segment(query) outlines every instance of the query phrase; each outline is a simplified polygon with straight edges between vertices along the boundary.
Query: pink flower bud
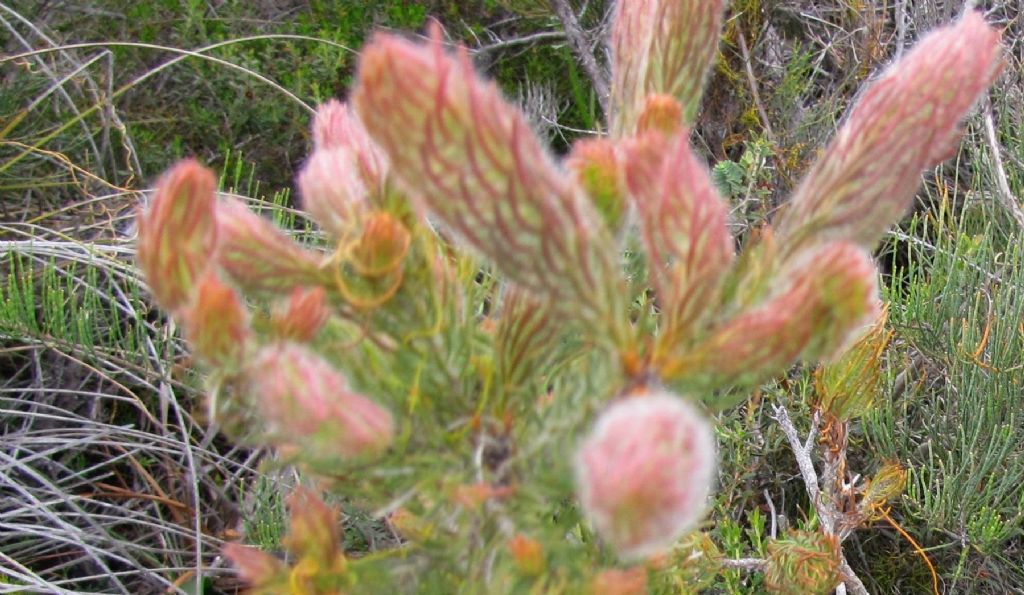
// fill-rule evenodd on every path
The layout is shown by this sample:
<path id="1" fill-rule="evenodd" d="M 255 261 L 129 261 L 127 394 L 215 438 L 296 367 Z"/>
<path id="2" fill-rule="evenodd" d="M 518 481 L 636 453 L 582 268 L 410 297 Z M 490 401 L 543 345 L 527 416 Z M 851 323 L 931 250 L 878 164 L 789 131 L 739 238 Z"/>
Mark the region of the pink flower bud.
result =
<path id="1" fill-rule="evenodd" d="M 611 237 L 583 192 L 553 162 L 531 130 L 523 113 L 502 98 L 495 86 L 477 77 L 464 50 L 454 57 L 446 54 L 438 38 L 428 45 L 418 45 L 391 35 L 377 35 L 361 54 L 358 85 L 352 97 L 369 132 L 388 154 L 397 180 L 414 200 L 479 252 L 490 258 L 509 279 L 561 309 L 562 314 L 608 327 L 622 321 L 625 305 L 617 277 L 617 252 Z"/>
<path id="2" fill-rule="evenodd" d="M 251 333 L 245 308 L 237 293 L 230 287 L 223 283 L 213 271 L 208 271 L 199 283 L 195 302 L 185 310 L 184 320 L 185 334 L 197 354 L 212 365 L 224 368 L 235 368 L 241 363 Z"/>
<path id="3" fill-rule="evenodd" d="M 693 338 L 702 319 L 712 315 L 723 278 L 729 272 L 735 253 L 733 239 L 726 226 L 728 207 L 715 188 L 706 166 L 694 155 L 688 140 L 689 130 L 684 129 L 669 138 L 657 131 L 645 134 L 627 146 L 626 181 L 636 208 L 645 248 L 648 254 L 651 284 L 656 289 L 664 317 L 659 343 L 671 349 L 682 341 Z"/>
<path id="4" fill-rule="evenodd" d="M 360 227 L 362 216 L 369 209 L 368 191 L 357 170 L 356 158 L 351 149 L 344 147 L 315 149 L 297 177 L 297 184 L 305 209 L 323 229 L 338 239 L 345 240 Z"/>
<path id="5" fill-rule="evenodd" d="M 803 181 L 777 224 L 779 235 L 793 247 L 803 246 L 814 238 L 846 239 L 872 249 L 886 229 L 905 213 L 920 182 L 921 171 L 950 156 L 959 138 L 958 124 L 981 94 L 989 87 L 1002 65 L 999 33 L 987 24 L 979 13 L 971 11 L 956 23 L 930 33 L 867 89 L 832 142 Z"/>
<path id="6" fill-rule="evenodd" d="M 634 133 L 639 116 L 649 95 L 662 94 L 674 97 L 682 105 L 684 124 L 692 124 L 698 109 L 706 74 L 716 55 L 725 4 L 724 0 L 651 0 L 647 1 L 620 1 L 616 3 L 611 38 L 612 62 L 612 107 L 611 128 L 614 136 L 628 136 Z"/>
<path id="7" fill-rule="evenodd" d="M 214 174 L 193 160 L 184 160 L 172 167 L 158 181 L 154 197 L 148 209 L 139 212 L 137 219 L 139 234 L 137 249 L 137 258 L 155 299 L 163 307 L 172 312 L 187 305 L 194 296 L 196 283 L 206 269 L 216 245 L 217 233 L 214 216 L 216 181 Z"/>
<path id="8" fill-rule="evenodd" d="M 705 388 L 758 383 L 792 365 L 798 358 L 810 362 L 831 358 L 843 351 L 864 332 L 880 313 L 876 269 L 870 255 L 861 248 L 847 242 L 836 242 L 807 250 L 796 257 L 780 272 L 778 285 L 772 295 L 759 305 L 740 314 L 713 331 L 706 341 L 660 371 L 665 378 L 682 378 Z"/>
<path id="9" fill-rule="evenodd" d="M 670 136 L 684 128 L 683 108 L 674 97 L 667 95 L 651 95 L 646 98 L 644 106 L 637 123 L 637 134 L 642 134 L 651 131 L 658 131 Z"/>
<path id="10" fill-rule="evenodd" d="M 324 280 L 319 257 L 302 249 L 268 221 L 254 213 L 243 202 L 233 199 L 225 199 L 218 204 L 216 213 L 220 247 L 217 262 L 226 273 L 244 289 L 286 292 L 297 286 L 317 285 Z M 326 279 L 330 282 L 329 274 Z"/>
<path id="11" fill-rule="evenodd" d="M 248 378 L 263 416 L 267 423 L 273 440 L 280 446 L 295 450 L 300 457 L 314 461 L 327 461 L 381 453 L 390 445 L 395 430 L 391 414 L 369 399 L 352 391 L 345 377 L 323 358 L 302 345 L 294 343 L 282 343 L 266 347 L 258 353 L 250 369 Z"/>
<path id="12" fill-rule="evenodd" d="M 337 149 L 347 149 L 353 157 L 358 168 L 359 177 L 367 189 L 375 196 L 380 192 L 384 185 L 389 167 L 387 156 L 379 146 L 371 139 L 362 122 L 348 105 L 332 99 L 319 106 L 313 123 L 314 151 L 331 151 Z"/>
<path id="13" fill-rule="evenodd" d="M 616 402 L 601 414 L 593 431 L 580 448 L 576 461 L 580 503 L 599 534 L 625 558 L 643 558 L 665 551 L 674 542 L 695 527 L 704 514 L 716 472 L 716 448 L 712 425 L 693 405 L 666 392 L 628 396 Z"/>
<path id="14" fill-rule="evenodd" d="M 293 340 L 297 342 L 309 342 L 315 337 L 330 317 L 330 313 L 326 301 L 326 291 L 321 287 L 295 287 L 284 308 L 278 310 L 272 315 L 271 322 L 275 332 L 279 338 Z"/>

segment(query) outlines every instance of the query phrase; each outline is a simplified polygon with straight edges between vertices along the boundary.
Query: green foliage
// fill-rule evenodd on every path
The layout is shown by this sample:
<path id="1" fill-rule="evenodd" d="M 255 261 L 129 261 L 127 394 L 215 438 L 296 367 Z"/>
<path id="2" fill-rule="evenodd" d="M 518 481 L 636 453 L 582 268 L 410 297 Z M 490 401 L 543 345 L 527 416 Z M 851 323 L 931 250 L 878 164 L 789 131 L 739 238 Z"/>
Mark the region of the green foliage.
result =
<path id="1" fill-rule="evenodd" d="M 894 357 L 897 363 L 888 383 L 894 398 L 883 402 L 864 428 L 873 448 L 884 457 L 902 461 L 910 470 L 905 522 L 919 528 L 926 543 L 936 546 L 948 580 L 972 589 L 963 565 L 947 558 L 986 559 L 1008 561 L 1020 547 L 1019 540 L 1024 528 L 1024 500 L 1019 487 L 1024 478 L 1024 424 L 1016 403 L 1022 380 L 1020 361 L 1024 346 L 1021 330 L 1024 314 L 1022 260 L 1024 252 L 1019 241 L 1002 242 L 989 226 L 982 229 L 964 228 L 946 215 L 933 223 L 927 234 L 936 238 L 933 246 L 916 245 L 909 269 L 895 272 L 892 323 L 904 346 Z"/>
<path id="2" fill-rule="evenodd" d="M 251 500 L 251 509 L 244 517 L 243 524 L 244 532 L 249 542 L 262 550 L 273 552 L 280 551 L 282 546 L 282 539 L 286 532 L 286 521 L 287 517 L 284 496 L 279 485 L 262 476 L 256 478 L 252 486 L 246 492 Z"/>

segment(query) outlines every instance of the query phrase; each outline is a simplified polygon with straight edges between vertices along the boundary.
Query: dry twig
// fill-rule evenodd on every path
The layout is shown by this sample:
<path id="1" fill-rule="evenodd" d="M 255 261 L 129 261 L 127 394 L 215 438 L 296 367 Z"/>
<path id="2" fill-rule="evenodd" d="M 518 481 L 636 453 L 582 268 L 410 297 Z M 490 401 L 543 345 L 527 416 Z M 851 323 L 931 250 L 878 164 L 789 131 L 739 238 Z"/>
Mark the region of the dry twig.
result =
<path id="1" fill-rule="evenodd" d="M 607 75 L 598 64 L 592 50 L 592 44 L 587 42 L 587 38 L 568 0 L 551 0 L 552 7 L 561 22 L 571 46 L 592 83 L 603 113 L 608 114 L 607 104 L 609 96 L 609 84 Z"/>

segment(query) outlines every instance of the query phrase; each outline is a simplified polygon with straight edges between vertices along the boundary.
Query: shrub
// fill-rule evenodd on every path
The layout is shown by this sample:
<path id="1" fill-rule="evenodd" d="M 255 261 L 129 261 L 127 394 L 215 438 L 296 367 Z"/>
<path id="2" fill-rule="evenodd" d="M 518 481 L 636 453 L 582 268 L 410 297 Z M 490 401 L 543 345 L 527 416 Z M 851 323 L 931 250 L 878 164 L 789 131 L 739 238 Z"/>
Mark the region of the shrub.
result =
<path id="1" fill-rule="evenodd" d="M 620 2 L 613 16 L 609 135 L 576 146 L 561 167 L 530 131 L 525 116 L 475 73 L 465 52 L 446 53 L 437 30 L 426 45 L 379 33 L 363 51 L 351 104 L 325 103 L 313 122 L 314 149 L 298 178 L 304 206 L 335 242 L 329 252 L 299 245 L 236 201 L 215 197 L 209 172 L 192 161 L 178 164 L 159 182 L 154 203 L 140 218 L 139 261 L 157 300 L 182 323 L 208 371 L 210 414 L 241 440 L 274 446 L 281 460 L 299 465 L 353 505 L 388 519 L 404 546 L 359 557 L 341 551 L 334 513 L 306 491 L 292 499 L 289 563 L 238 545 L 226 550 L 256 592 L 336 593 L 369 585 L 448 593 L 462 584 L 498 592 L 517 590 L 636 592 L 657 581 L 691 571 L 694 586 L 727 567 L 765 571 L 765 586 L 778 593 L 829 590 L 841 581 L 857 593 L 865 590 L 843 555 L 841 542 L 901 490 L 906 476 L 894 465 L 866 483 L 847 479 L 847 424 L 867 406 L 849 379 L 876 377 L 877 355 L 885 342 L 872 249 L 888 226 L 906 211 L 923 169 L 950 154 L 960 120 L 1000 69 L 999 35 L 974 12 L 929 36 L 870 85 L 777 220 L 753 235 L 739 255 L 727 228 L 728 206 L 689 143 L 689 131 L 718 39 L 723 2 Z M 820 477 L 784 406 L 775 408 L 817 516 L 816 527 L 772 537 L 764 559 L 724 559 L 699 567 L 668 562 L 674 554 L 686 562 L 714 548 L 700 539 L 678 542 L 701 518 L 714 482 L 712 414 L 797 361 L 824 363 L 811 431 L 825 444 Z M 622 265 L 622 243 L 644 255 Z M 616 569 L 617 559 L 647 561 L 631 569 Z"/>

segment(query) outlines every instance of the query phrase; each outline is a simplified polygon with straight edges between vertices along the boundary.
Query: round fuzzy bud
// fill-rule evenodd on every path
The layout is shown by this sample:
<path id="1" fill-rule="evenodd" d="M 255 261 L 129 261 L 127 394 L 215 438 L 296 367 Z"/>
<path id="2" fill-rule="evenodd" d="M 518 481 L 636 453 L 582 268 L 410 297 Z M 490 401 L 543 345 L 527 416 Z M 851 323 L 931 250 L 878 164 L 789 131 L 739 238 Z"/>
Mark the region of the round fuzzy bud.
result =
<path id="1" fill-rule="evenodd" d="M 576 462 L 580 501 L 584 511 L 599 534 L 625 558 L 641 558 L 662 552 L 694 527 L 703 516 L 714 478 L 716 466 L 715 440 L 711 423 L 691 404 L 666 392 L 656 392 L 626 398 L 614 404 L 600 416 L 593 431 L 580 448 Z"/>

